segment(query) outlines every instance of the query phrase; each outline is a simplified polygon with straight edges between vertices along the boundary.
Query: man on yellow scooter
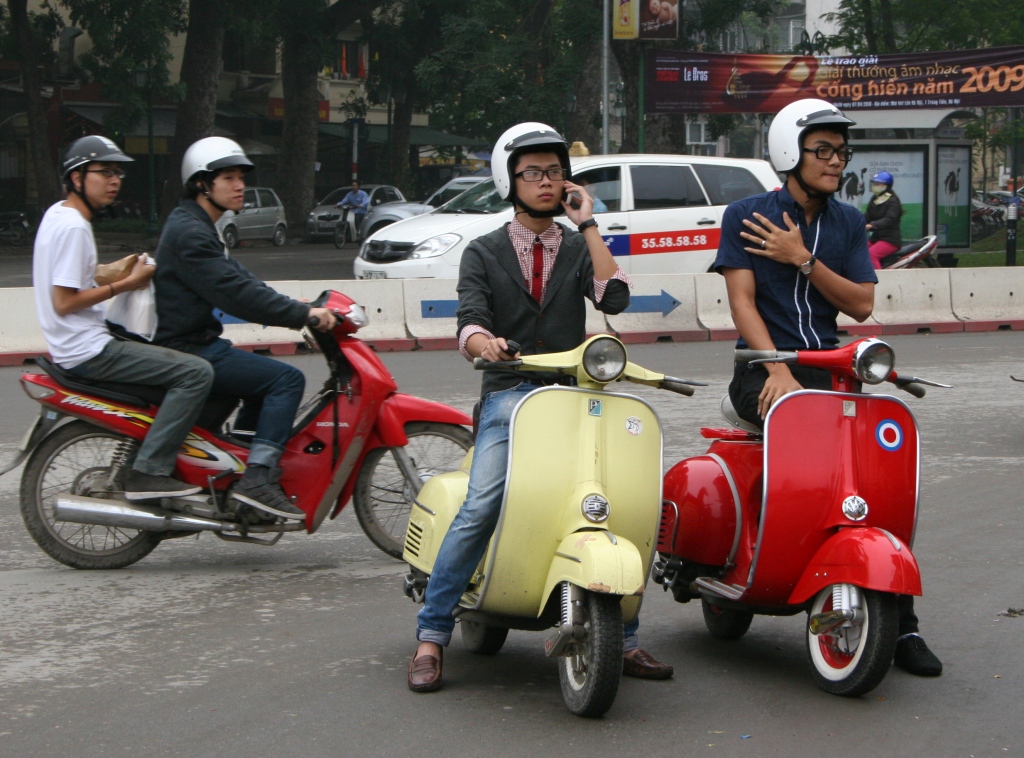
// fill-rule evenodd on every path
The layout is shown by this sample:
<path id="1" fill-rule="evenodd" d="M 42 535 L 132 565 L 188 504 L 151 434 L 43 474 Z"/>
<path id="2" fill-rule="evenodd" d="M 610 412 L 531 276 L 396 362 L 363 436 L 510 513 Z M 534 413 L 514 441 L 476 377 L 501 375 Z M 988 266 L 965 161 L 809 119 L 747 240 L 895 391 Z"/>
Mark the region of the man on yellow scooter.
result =
<path id="1" fill-rule="evenodd" d="M 492 173 L 499 193 L 514 204 L 516 215 L 511 223 L 470 243 L 462 256 L 458 286 L 459 299 L 457 332 L 461 351 L 469 361 L 478 356 L 488 361 L 511 360 L 506 338 L 518 341 L 524 354 L 560 352 L 575 348 L 585 339 L 585 297 L 604 313 L 617 314 L 629 306 L 629 279 L 618 267 L 593 218 L 593 200 L 582 186 L 572 183 L 567 143 L 553 128 L 540 123 L 528 122 L 512 127 L 500 137 L 492 153 Z M 485 551 L 500 512 L 507 471 L 509 424 L 512 412 L 520 400 L 539 385 L 568 381 L 563 377 L 488 370 L 483 376 L 481 410 L 467 498 L 447 533 L 439 551 L 418 618 L 418 647 L 409 667 L 408 686 L 415 692 L 433 692 L 442 686 L 442 655 L 456 623 L 452 614 Z M 674 671 L 638 647 L 636 620 L 625 627 L 623 674 L 648 679 L 669 679 Z M 552 220 L 563 213 L 577 228 L 577 232 Z"/>

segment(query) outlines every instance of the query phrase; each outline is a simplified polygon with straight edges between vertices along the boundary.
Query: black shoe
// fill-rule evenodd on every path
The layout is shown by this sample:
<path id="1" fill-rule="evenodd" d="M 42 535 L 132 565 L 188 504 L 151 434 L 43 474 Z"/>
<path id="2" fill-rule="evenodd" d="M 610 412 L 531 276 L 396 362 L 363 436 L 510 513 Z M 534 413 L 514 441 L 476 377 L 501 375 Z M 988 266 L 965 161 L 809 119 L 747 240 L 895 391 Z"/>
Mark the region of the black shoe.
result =
<path id="1" fill-rule="evenodd" d="M 920 676 L 939 676 L 942 671 L 942 664 L 920 636 L 916 634 L 908 634 L 898 639 L 894 660 L 895 665 L 912 674 Z"/>
<path id="2" fill-rule="evenodd" d="M 125 496 L 127 500 L 133 501 L 166 498 L 171 498 L 196 494 L 202 491 L 202 487 L 185 484 L 169 476 L 150 475 L 131 468 L 125 478 Z"/>
<path id="3" fill-rule="evenodd" d="M 282 472 L 280 468 L 270 468 L 263 466 L 253 466 L 248 468 L 242 478 L 234 488 L 231 497 L 258 510 L 280 517 L 292 519 L 304 519 L 307 515 L 292 503 L 278 482 Z"/>

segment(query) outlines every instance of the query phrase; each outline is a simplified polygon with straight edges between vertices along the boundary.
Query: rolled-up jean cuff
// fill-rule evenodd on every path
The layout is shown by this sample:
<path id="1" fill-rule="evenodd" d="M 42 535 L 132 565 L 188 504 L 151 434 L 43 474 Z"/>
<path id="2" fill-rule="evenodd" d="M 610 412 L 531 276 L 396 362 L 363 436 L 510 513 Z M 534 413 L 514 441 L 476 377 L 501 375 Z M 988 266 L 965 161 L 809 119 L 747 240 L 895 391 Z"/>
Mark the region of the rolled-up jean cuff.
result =
<path id="1" fill-rule="evenodd" d="M 625 637 L 624 640 L 623 651 L 626 653 L 639 648 L 639 642 L 638 635 L 634 634 Z"/>
<path id="2" fill-rule="evenodd" d="M 452 634 L 433 630 L 418 628 L 416 636 L 418 641 L 423 642 L 429 642 L 437 644 L 443 647 L 447 647 L 450 643 Z"/>
<path id="3" fill-rule="evenodd" d="M 277 466 L 283 454 L 283 448 L 278 447 L 272 443 L 260 440 L 253 443 L 247 460 L 247 465 L 252 466 L 265 466 L 269 468 L 273 468 Z"/>

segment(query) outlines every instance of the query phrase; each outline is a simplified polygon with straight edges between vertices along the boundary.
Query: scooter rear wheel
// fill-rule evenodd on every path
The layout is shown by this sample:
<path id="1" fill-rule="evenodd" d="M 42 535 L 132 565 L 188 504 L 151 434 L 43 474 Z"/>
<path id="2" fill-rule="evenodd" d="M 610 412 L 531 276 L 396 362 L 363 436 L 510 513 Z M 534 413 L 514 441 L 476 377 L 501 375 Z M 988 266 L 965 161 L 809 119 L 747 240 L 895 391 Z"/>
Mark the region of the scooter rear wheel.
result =
<path id="1" fill-rule="evenodd" d="M 895 595 L 858 588 L 862 598 L 863 623 L 846 628 L 841 627 L 819 635 L 811 634 L 809 627 L 805 630 L 808 659 L 819 687 L 829 693 L 849 697 L 856 697 L 872 690 L 881 682 L 891 665 L 895 651 L 898 634 L 898 609 Z M 832 610 L 832 586 L 828 586 L 817 595 L 810 610 L 810 615 Z"/>
<path id="2" fill-rule="evenodd" d="M 53 516 L 57 496 L 68 491 L 85 496 L 109 497 L 114 493 L 104 487 L 116 448 L 125 441 L 124 437 L 83 422 L 73 422 L 60 428 L 43 441 L 30 456 L 22 477 L 20 491 L 20 509 L 28 532 L 44 552 L 57 561 L 76 569 L 117 569 L 133 564 L 148 555 L 161 541 L 161 536 L 154 532 L 56 521 Z"/>
<path id="3" fill-rule="evenodd" d="M 593 718 L 599 717 L 609 710 L 615 700 L 621 677 L 623 665 L 623 623 L 619 596 L 586 592 L 584 608 L 587 618 L 585 624 L 586 634 L 570 655 L 563 657 L 560 661 L 559 675 L 564 703 L 574 715 Z"/>
<path id="4" fill-rule="evenodd" d="M 355 512 L 363 531 L 378 548 L 395 558 L 402 558 L 409 516 L 416 493 L 408 483 L 389 448 L 375 448 L 367 453 L 358 476 L 353 495 Z M 428 422 L 415 422 L 406 425 L 405 430 L 408 440 L 407 451 L 423 481 L 433 476 L 458 469 L 472 444 L 472 435 L 464 428 L 457 425 Z"/>
<path id="5" fill-rule="evenodd" d="M 509 628 L 492 626 L 481 623 L 464 620 L 460 620 L 459 624 L 464 645 L 466 649 L 473 653 L 481 655 L 495 655 L 501 650 L 508 636 Z"/>

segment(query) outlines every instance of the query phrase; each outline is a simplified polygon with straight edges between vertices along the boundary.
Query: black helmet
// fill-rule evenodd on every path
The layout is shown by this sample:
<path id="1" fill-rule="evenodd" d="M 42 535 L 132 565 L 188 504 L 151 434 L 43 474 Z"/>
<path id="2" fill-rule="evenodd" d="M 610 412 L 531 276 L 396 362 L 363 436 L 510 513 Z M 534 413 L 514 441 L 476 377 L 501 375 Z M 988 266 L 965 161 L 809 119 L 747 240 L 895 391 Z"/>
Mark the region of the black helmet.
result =
<path id="1" fill-rule="evenodd" d="M 71 171 L 91 162 L 133 162 L 133 159 L 123 153 L 117 145 L 106 137 L 91 135 L 76 140 L 69 145 L 62 162 L 61 173 L 62 179 L 66 180 Z"/>

